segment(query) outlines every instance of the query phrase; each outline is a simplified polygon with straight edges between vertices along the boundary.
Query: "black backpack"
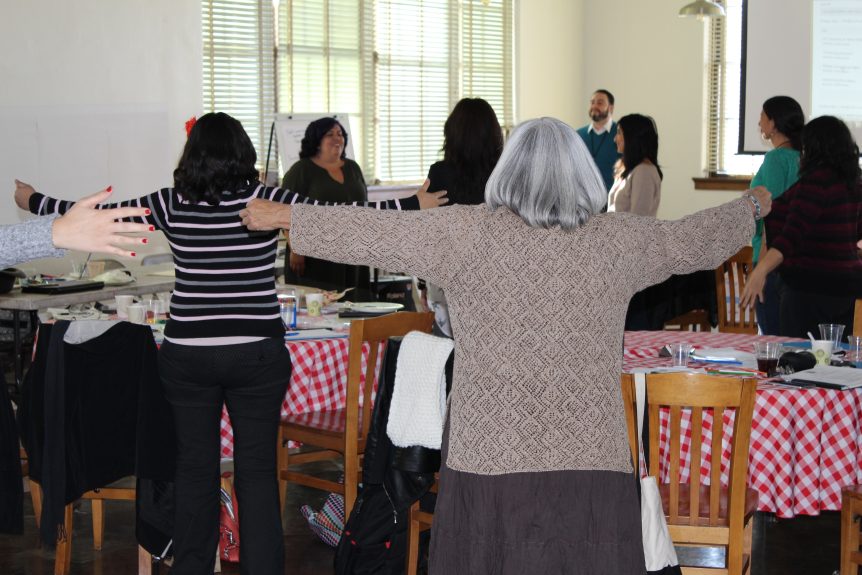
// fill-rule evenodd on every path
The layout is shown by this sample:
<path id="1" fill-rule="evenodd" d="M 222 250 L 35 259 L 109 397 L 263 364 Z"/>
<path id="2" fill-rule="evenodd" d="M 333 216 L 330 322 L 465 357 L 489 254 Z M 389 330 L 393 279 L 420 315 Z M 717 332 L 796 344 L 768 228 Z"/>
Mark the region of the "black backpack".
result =
<path id="1" fill-rule="evenodd" d="M 421 447 L 399 448 L 394 447 L 385 432 L 395 375 L 396 361 L 401 342 L 399 338 L 390 338 L 384 358 L 367 442 L 363 467 L 363 486 L 347 521 L 335 555 L 335 575 L 394 575 L 404 573 L 406 559 L 408 516 L 410 505 L 427 494 L 434 481 L 434 474 L 440 467 L 440 451 Z M 446 364 L 447 388 L 451 383 L 454 354 Z"/>

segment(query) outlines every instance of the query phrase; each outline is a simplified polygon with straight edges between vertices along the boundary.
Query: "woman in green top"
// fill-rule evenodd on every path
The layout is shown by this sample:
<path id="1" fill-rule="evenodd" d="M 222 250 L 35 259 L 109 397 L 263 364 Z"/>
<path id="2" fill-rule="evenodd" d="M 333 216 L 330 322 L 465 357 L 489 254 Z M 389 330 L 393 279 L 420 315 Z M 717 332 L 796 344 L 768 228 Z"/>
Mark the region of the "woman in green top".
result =
<path id="1" fill-rule="evenodd" d="M 324 117 L 310 123 L 301 142 L 300 158 L 284 176 L 282 187 L 315 200 L 337 202 L 367 202 L 367 189 L 362 172 L 358 164 L 345 156 L 348 135 L 339 121 L 331 117 Z M 324 289 L 340 291 L 349 287 L 357 289 L 350 299 L 361 301 L 371 299 L 368 268 L 348 265 L 307 257 L 291 252 L 289 246 L 285 258 L 285 283 L 310 285 Z"/>
<path id="2" fill-rule="evenodd" d="M 771 143 L 773 149 L 766 153 L 761 167 L 752 179 L 751 187 L 765 186 L 774 199 L 781 195 L 798 180 L 799 163 L 802 131 L 804 124 L 804 114 L 798 102 L 789 96 L 774 96 L 764 101 L 758 124 L 763 138 Z M 755 304 L 757 320 L 762 333 L 768 335 L 779 335 L 779 317 L 780 281 L 777 271 L 768 274 L 762 297 Z M 753 260 L 756 267 L 760 252 L 765 252 L 768 240 L 765 236 L 765 229 L 762 221 L 758 221 L 756 231 L 752 240 L 753 252 Z"/>

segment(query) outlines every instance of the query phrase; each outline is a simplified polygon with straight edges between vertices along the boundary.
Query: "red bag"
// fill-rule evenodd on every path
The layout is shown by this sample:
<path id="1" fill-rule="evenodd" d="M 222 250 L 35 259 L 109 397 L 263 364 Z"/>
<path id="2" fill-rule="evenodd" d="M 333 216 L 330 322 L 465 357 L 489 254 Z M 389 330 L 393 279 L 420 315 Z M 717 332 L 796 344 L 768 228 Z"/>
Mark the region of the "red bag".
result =
<path id="1" fill-rule="evenodd" d="M 239 523 L 237 503 L 230 472 L 226 472 L 221 476 L 220 498 L 221 502 L 219 534 L 219 556 L 222 561 L 239 563 Z"/>

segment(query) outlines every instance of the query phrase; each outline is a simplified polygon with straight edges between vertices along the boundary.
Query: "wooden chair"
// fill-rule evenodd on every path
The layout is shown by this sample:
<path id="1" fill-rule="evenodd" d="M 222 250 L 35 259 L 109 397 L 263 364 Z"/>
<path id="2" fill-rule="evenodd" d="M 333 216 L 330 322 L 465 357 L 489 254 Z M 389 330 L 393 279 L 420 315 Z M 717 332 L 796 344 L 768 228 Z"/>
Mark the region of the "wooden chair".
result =
<path id="1" fill-rule="evenodd" d="M 841 552 L 840 575 L 857 575 L 859 569 L 862 565 L 862 551 L 860 547 L 862 543 L 862 532 L 860 532 L 860 523 L 862 523 L 862 485 L 853 485 L 842 489 L 841 534 Z"/>
<path id="2" fill-rule="evenodd" d="M 670 319 L 664 323 L 663 330 L 676 331 L 710 332 L 711 330 L 707 311 L 703 309 L 694 309 Z"/>
<path id="3" fill-rule="evenodd" d="M 743 308 L 739 305 L 738 300 L 743 291 L 753 267 L 753 249 L 749 246 L 745 246 L 737 253 L 715 269 L 718 317 L 718 332 L 757 334 L 758 330 L 754 308 Z"/>
<path id="4" fill-rule="evenodd" d="M 134 476 L 121 478 L 108 485 L 84 492 L 79 498 L 91 500 L 93 528 L 93 547 L 97 550 L 102 550 L 105 523 L 104 516 L 104 500 L 119 500 L 134 501 L 136 493 Z M 74 502 L 68 502 L 63 509 L 63 534 L 58 535 L 55 556 L 54 575 L 67 575 L 70 570 L 72 541 L 73 537 L 73 512 Z M 22 459 L 26 458 L 27 462 L 26 469 L 37 528 L 41 521 L 43 502 L 43 495 L 40 481 L 42 477 L 41 472 L 37 473 L 38 479 L 29 474 L 39 468 L 22 447 Z M 56 345 L 47 332 L 40 332 L 36 359 L 34 361 L 34 368 L 42 366 L 47 363 L 47 351 L 51 345 Z M 152 556 L 139 546 L 138 571 L 140 575 L 151 575 Z M 92 369 L 87 372 L 94 383 L 94 389 L 99 390 L 99 384 L 104 384 L 106 376 L 97 369 Z M 44 383 L 38 374 L 30 384 L 41 389 Z M 76 404 L 76 410 L 93 417 L 93 412 L 85 412 L 81 406 Z M 99 453 L 100 460 L 111 459 L 111 455 Z M 78 364 L 67 364 L 63 365 L 68 371 Z M 77 446 L 84 449 L 90 446 L 85 442 Z M 134 451 L 134 444 L 123 446 Z M 153 344 L 153 359 L 155 359 L 155 348 Z M 84 324 L 83 319 L 78 325 Z M 68 395 L 65 400 L 70 401 Z"/>
<path id="5" fill-rule="evenodd" d="M 92 510 L 93 547 L 97 550 L 102 550 L 104 534 L 104 509 L 103 505 L 105 500 L 118 500 L 135 501 L 135 495 L 134 478 L 129 478 L 132 483 L 131 487 L 125 486 L 128 480 L 122 480 L 110 486 L 89 491 L 83 494 L 81 498 L 91 500 Z M 73 503 L 65 505 L 64 512 L 64 525 L 65 537 L 58 538 L 55 557 L 54 575 L 67 575 L 70 570 L 71 552 L 73 533 Z M 36 521 L 38 527 L 41 514 L 41 486 L 35 481 L 30 478 L 30 489 Z M 142 570 L 141 560 L 147 558 L 150 565 L 152 560 L 150 554 L 139 547 L 139 574 L 149 574 L 150 570 Z"/>
<path id="6" fill-rule="evenodd" d="M 671 538 L 678 546 L 726 547 L 726 567 L 722 569 L 700 568 L 683 568 L 685 574 L 704 574 L 709 573 L 735 575 L 747 573 L 750 567 L 753 517 L 757 507 L 758 492 L 747 488 L 750 432 L 757 380 L 699 374 L 646 374 L 647 409 L 644 417 L 649 426 L 649 474 L 659 478 L 660 409 L 669 408 L 669 483 L 658 483 Z M 691 475 L 689 484 L 679 483 L 682 410 L 691 409 Z M 634 379 L 631 374 L 623 374 L 622 387 L 632 453 L 638 462 Z M 726 408 L 735 408 L 728 488 L 721 485 L 720 457 L 724 428 L 723 413 Z M 705 409 L 712 409 L 717 416 L 713 418 L 711 450 L 713 457 L 708 485 L 701 483 L 702 425 Z"/>
<path id="7" fill-rule="evenodd" d="M 343 494 L 345 499 L 345 520 L 349 516 L 356 499 L 361 468 L 360 460 L 365 448 L 365 442 L 370 424 L 374 384 L 380 344 L 390 337 L 402 336 L 411 331 L 431 332 L 433 313 L 401 312 L 380 317 L 352 321 L 350 330 L 345 409 L 286 415 L 281 421 L 278 457 L 280 503 L 283 511 L 286 498 L 287 483 L 292 482 L 327 491 Z M 318 461 L 339 458 L 344 462 L 344 484 L 317 476 L 293 470 L 292 466 Z M 361 409 L 359 403 L 363 341 L 370 345 L 364 377 L 365 384 Z M 322 449 L 290 454 L 287 445 L 291 440 Z"/>
<path id="8" fill-rule="evenodd" d="M 419 541 L 421 533 L 431 528 L 433 521 L 433 512 L 420 510 L 420 501 L 416 500 L 410 507 L 408 513 L 408 545 L 406 555 L 406 575 L 416 575 L 418 570 L 419 554 Z M 438 486 L 439 472 L 435 476 L 435 481 L 429 492 L 438 493 Z"/>

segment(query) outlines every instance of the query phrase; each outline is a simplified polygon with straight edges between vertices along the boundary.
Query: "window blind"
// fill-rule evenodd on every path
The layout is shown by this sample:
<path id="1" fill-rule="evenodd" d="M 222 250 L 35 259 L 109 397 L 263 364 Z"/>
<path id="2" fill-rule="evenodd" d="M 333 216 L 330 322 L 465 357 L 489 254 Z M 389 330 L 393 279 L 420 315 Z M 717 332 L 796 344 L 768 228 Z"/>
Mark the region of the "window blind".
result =
<path id="1" fill-rule="evenodd" d="M 505 130 L 513 125 L 513 0 L 270 0 L 202 0 L 204 27 L 204 109 L 225 111 L 239 118 L 253 137 L 262 165 L 274 113 L 350 114 L 354 152 L 368 182 L 394 183 L 422 181 L 430 164 L 440 158 L 445 118 L 460 97 L 483 97 L 492 104 Z"/>
<path id="2" fill-rule="evenodd" d="M 762 155 L 738 155 L 741 93 L 742 55 L 742 10 L 743 0 L 718 0 L 726 9 L 726 18 L 711 18 L 709 28 L 708 98 L 707 111 L 707 167 L 709 174 L 754 174 L 762 161 Z M 757 118 L 748 120 L 757 122 Z"/>
<path id="3" fill-rule="evenodd" d="M 202 108 L 206 111 L 223 111 L 232 115 L 242 123 L 258 152 L 258 165 L 263 166 L 274 106 L 274 65 L 271 57 L 273 40 L 271 7 L 269 3 L 256 0 L 202 0 L 202 13 L 203 60 L 202 64 L 203 88 Z"/>

